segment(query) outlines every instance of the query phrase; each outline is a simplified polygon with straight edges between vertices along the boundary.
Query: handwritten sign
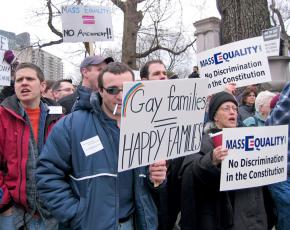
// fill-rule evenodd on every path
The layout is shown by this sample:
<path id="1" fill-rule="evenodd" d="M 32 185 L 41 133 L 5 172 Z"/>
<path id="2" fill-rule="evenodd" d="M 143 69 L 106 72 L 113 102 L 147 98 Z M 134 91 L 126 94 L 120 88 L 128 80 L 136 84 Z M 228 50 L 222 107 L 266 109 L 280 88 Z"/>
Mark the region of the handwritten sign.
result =
<path id="1" fill-rule="evenodd" d="M 257 37 L 253 38 L 247 39 L 217 47 L 207 51 L 199 53 L 197 55 L 198 64 L 200 69 L 200 76 L 209 79 L 208 87 L 210 95 L 224 90 L 226 84 L 233 82 L 239 87 L 244 86 L 271 81 L 271 77 L 267 57 L 265 50 L 264 42 L 262 37 Z"/>
<path id="2" fill-rule="evenodd" d="M 280 48 L 280 28 L 279 26 L 277 27 L 273 27 L 262 31 L 264 41 L 265 45 L 266 51 L 267 56 L 279 56 Z"/>
<path id="3" fill-rule="evenodd" d="M 109 8 L 100 6 L 91 6 L 73 5 L 71 6 L 63 6 L 61 20 L 62 18 L 63 38 L 63 42 L 84 42 L 107 41 L 113 41 L 113 36 L 112 23 L 111 12 Z"/>
<path id="4" fill-rule="evenodd" d="M 266 185 L 283 181 L 287 179 L 287 164 L 288 142 L 288 125 L 284 125 L 282 126 L 256 127 L 228 129 L 223 129 L 223 146 L 229 150 L 228 155 L 222 162 L 221 171 L 221 176 L 220 189 L 221 191 L 255 187 Z"/>
<path id="5" fill-rule="evenodd" d="M 183 79 L 181 80 L 147 81 L 133 82 L 124 84 L 123 99 L 119 153 L 118 171 L 123 171 L 141 166 L 144 166 L 162 160 L 171 159 L 198 152 L 200 149 L 207 95 L 207 79 Z"/>
<path id="6" fill-rule="evenodd" d="M 4 37 L 0 35 L 0 85 L 4 86 L 8 86 L 10 85 L 11 75 L 11 68 L 9 64 L 5 61 L 4 60 L 4 56 L 5 50 L 8 50 L 8 38 Z"/>

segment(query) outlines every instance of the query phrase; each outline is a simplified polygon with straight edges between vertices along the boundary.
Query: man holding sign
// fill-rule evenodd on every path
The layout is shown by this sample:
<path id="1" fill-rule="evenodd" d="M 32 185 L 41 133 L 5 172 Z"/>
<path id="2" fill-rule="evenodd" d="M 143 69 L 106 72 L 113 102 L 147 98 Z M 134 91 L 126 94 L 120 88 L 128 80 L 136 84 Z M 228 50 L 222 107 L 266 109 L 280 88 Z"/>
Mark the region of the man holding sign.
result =
<path id="1" fill-rule="evenodd" d="M 98 80 L 99 93 L 92 94 L 90 102 L 80 100 L 74 112 L 68 115 L 55 126 L 45 146 L 39 164 L 37 182 L 40 195 L 45 204 L 55 217 L 73 229 L 99 229 L 124 229 L 132 230 L 136 228 L 145 230 L 157 229 L 157 212 L 149 191 L 153 190 L 165 180 L 166 172 L 165 161 L 144 167 L 117 173 L 121 114 L 123 82 L 134 81 L 134 75 L 131 69 L 125 64 L 114 62 L 109 64 L 101 73 Z"/>
<path id="2" fill-rule="evenodd" d="M 204 130 L 205 134 L 203 137 L 200 152 L 192 155 L 186 156 L 183 164 L 182 187 L 181 225 L 182 229 L 214 230 L 218 229 L 225 230 L 241 230 L 248 229 L 263 230 L 267 229 L 267 222 L 262 191 L 261 187 L 241 190 L 234 190 L 227 192 L 220 192 L 220 187 L 221 163 L 228 154 L 228 150 L 221 146 L 221 136 L 211 134 L 217 133 L 224 128 L 234 128 L 237 126 L 238 104 L 234 97 L 230 94 L 225 92 L 221 92 L 212 96 L 209 106 L 209 117 L 210 123 L 207 124 Z"/>

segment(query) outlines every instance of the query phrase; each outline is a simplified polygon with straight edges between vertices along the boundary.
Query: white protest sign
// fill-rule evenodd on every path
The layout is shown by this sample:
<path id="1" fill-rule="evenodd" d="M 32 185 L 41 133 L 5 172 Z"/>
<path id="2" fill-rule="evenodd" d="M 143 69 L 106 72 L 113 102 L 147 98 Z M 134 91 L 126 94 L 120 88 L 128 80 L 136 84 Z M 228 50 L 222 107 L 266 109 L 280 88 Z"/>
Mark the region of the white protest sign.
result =
<path id="1" fill-rule="evenodd" d="M 207 79 L 181 79 L 176 80 L 128 82 L 124 84 L 123 93 L 123 101 L 121 123 L 118 170 L 119 172 L 138 167 L 147 165 L 162 160 L 171 159 L 198 152 L 200 150 L 203 126 L 207 95 Z"/>
<path id="2" fill-rule="evenodd" d="M 112 41 L 113 39 L 112 21 L 110 9 L 108 7 L 96 6 L 91 6 L 74 5 L 70 6 L 62 6 L 62 16 L 61 14 L 63 33 L 63 42 L 84 42 L 107 41 Z"/>
<path id="3" fill-rule="evenodd" d="M 287 177 L 287 164 L 288 142 L 288 125 L 281 126 L 255 127 L 223 129 L 223 147 L 228 148 L 228 156 L 222 161 L 221 172 L 220 190 L 222 191 L 256 187 L 284 181 Z"/>
<path id="4" fill-rule="evenodd" d="M 8 46 L 8 38 L 5 37 L 0 35 L 0 50 L 8 50 L 9 49 Z"/>
<path id="5" fill-rule="evenodd" d="M 198 65 L 200 69 L 200 76 L 208 78 L 209 82 L 208 86 L 210 94 L 216 93 L 225 90 L 225 85 L 232 82 L 236 83 L 237 87 L 266 82 L 271 81 L 271 77 L 267 57 L 265 50 L 263 39 L 262 37 L 256 37 L 254 38 L 247 39 L 217 47 L 197 54 Z"/>
<path id="6" fill-rule="evenodd" d="M 267 57 L 268 56 L 279 56 L 280 48 L 280 28 L 279 26 L 277 27 L 273 27 L 262 31 L 262 33 L 266 50 Z"/>
<path id="7" fill-rule="evenodd" d="M 8 86 L 10 85 L 11 75 L 11 68 L 9 64 L 5 61 L 4 60 L 4 56 L 5 50 L 8 50 L 8 38 L 4 37 L 0 35 L 0 85 L 4 86 Z"/>

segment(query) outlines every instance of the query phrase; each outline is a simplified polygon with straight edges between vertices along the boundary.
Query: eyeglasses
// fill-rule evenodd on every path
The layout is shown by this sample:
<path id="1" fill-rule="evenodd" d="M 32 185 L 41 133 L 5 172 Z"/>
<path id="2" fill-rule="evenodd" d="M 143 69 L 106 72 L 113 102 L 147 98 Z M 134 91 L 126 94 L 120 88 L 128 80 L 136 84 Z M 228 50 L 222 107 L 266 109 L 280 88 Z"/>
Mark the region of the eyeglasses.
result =
<path id="1" fill-rule="evenodd" d="M 105 89 L 107 93 L 113 95 L 117 95 L 122 91 L 124 90 L 122 89 L 121 89 L 115 86 L 111 86 L 113 87 L 104 88 L 103 86 L 104 91 Z"/>
<path id="2" fill-rule="evenodd" d="M 234 110 L 232 111 L 237 112 L 238 110 L 239 109 L 235 106 L 227 106 L 225 107 L 220 107 L 221 110 L 228 113 L 229 112 L 231 111 L 229 110 Z"/>

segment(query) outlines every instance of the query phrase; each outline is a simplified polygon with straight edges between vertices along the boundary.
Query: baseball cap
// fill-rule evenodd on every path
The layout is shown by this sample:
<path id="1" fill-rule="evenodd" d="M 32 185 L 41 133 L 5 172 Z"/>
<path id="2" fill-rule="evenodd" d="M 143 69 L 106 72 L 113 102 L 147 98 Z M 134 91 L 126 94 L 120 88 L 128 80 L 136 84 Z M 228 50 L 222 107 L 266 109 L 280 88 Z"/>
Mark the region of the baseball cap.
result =
<path id="1" fill-rule="evenodd" d="M 111 62 L 114 62 L 114 59 L 111 57 L 109 57 L 105 58 L 99 55 L 95 55 L 93 56 L 89 56 L 87 57 L 81 62 L 80 69 L 85 68 L 92 65 L 97 65 L 103 62 L 105 62 L 107 64 Z"/>

